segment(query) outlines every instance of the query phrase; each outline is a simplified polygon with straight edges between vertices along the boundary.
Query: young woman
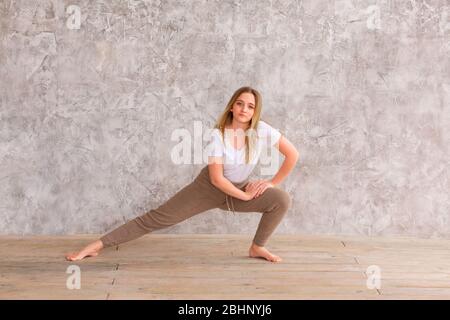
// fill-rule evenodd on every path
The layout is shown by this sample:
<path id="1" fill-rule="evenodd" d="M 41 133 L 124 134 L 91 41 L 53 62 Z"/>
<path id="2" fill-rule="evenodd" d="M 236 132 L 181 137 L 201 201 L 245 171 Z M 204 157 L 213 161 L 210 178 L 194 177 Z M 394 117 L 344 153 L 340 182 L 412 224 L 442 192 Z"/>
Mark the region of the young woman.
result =
<path id="1" fill-rule="evenodd" d="M 89 256 L 97 256 L 101 249 L 129 241 L 153 231 L 171 226 L 202 212 L 215 208 L 230 210 L 241 212 L 259 212 L 263 213 L 249 251 L 249 257 L 262 258 L 272 262 L 280 262 L 281 258 L 265 249 L 266 242 L 281 221 L 291 204 L 291 199 L 288 193 L 277 186 L 286 178 L 297 162 L 299 154 L 295 147 L 277 130 L 260 119 L 262 104 L 261 97 L 258 91 L 250 87 L 242 87 L 234 93 L 212 132 L 208 153 L 208 165 L 204 167 L 196 178 L 167 201 L 158 207 L 118 227 L 87 246 L 79 252 L 66 254 L 66 259 L 73 261 Z M 263 149 L 274 145 L 285 157 L 284 162 L 272 179 L 249 181 L 248 178 L 256 164 Z"/>

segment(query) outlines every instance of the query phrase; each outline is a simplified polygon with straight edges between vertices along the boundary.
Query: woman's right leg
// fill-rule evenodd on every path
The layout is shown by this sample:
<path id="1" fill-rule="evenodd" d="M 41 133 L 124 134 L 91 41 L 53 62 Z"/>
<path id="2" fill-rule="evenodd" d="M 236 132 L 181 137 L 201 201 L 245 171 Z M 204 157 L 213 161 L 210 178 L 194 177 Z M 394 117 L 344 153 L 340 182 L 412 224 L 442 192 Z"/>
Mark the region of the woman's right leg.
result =
<path id="1" fill-rule="evenodd" d="M 212 196 L 211 193 L 219 193 L 214 190 L 206 188 L 202 183 L 195 181 L 182 189 L 167 201 L 155 209 L 153 209 L 142 215 L 131 220 L 112 231 L 106 234 L 100 238 L 104 247 L 109 247 L 133 240 L 153 231 L 169 227 L 185 220 L 195 215 L 217 207 L 223 200 L 216 196 Z"/>
<path id="2" fill-rule="evenodd" d="M 151 210 L 144 214 L 129 221 L 106 234 L 77 253 L 69 254 L 65 257 L 69 260 L 80 260 L 87 256 L 96 256 L 101 249 L 133 240 L 153 231 L 171 226 L 202 212 L 215 208 L 224 203 L 224 193 L 213 185 L 210 181 L 207 167 L 204 167 L 200 173 L 193 182 L 183 188 L 163 204 L 157 208 Z"/>

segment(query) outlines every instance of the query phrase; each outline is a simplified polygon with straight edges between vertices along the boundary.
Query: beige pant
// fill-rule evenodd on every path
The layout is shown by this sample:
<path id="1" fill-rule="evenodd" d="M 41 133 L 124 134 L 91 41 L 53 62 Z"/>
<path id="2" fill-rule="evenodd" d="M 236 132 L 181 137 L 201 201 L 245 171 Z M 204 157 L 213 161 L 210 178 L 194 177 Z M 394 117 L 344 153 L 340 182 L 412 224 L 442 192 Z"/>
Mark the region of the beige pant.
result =
<path id="1" fill-rule="evenodd" d="M 287 192 L 277 187 L 267 189 L 258 197 L 248 201 L 241 200 L 228 195 L 213 185 L 210 180 L 208 166 L 205 166 L 193 182 L 184 187 L 168 200 L 157 208 L 151 210 L 144 214 L 129 221 L 101 237 L 100 239 L 105 247 L 116 245 L 135 239 L 155 230 L 162 229 L 174 225 L 195 215 L 211 209 L 218 208 L 225 210 L 231 210 L 239 212 L 258 212 L 263 213 L 253 240 L 254 243 L 260 246 L 264 246 L 270 236 L 281 221 L 291 204 L 291 198 Z M 239 184 L 233 183 L 239 189 L 244 190 L 245 186 L 249 181 L 247 180 Z"/>

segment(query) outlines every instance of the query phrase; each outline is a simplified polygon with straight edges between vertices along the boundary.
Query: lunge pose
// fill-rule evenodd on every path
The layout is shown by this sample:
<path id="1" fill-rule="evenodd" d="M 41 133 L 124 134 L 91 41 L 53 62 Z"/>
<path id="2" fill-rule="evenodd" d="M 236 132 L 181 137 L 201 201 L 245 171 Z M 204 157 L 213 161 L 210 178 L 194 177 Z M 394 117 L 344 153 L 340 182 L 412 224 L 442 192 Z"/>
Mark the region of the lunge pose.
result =
<path id="1" fill-rule="evenodd" d="M 174 225 L 195 215 L 216 208 L 235 212 L 254 212 L 263 213 L 249 249 L 249 257 L 262 258 L 272 262 L 280 262 L 282 258 L 270 252 L 265 246 L 269 238 L 281 221 L 291 205 L 291 196 L 278 186 L 289 174 L 298 160 L 299 154 L 295 147 L 276 129 L 260 118 L 262 106 L 261 96 L 258 91 L 250 87 L 241 87 L 234 93 L 212 131 L 210 143 L 207 147 L 208 162 L 192 182 L 185 186 L 164 203 L 114 229 L 88 245 L 80 251 L 66 255 L 67 260 L 79 260 L 89 256 L 97 256 L 101 249 L 130 241 L 153 231 Z M 269 150 L 273 146 L 286 157 L 277 172 L 271 179 L 249 181 L 249 176 L 256 165 L 262 151 Z"/>

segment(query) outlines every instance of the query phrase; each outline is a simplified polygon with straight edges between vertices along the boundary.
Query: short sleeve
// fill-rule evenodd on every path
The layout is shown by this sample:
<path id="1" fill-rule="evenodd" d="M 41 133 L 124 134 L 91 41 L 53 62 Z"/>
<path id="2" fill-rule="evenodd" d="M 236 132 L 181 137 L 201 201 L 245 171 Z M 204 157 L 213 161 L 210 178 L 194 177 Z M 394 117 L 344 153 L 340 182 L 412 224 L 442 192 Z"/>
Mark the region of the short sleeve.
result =
<path id="1" fill-rule="evenodd" d="M 224 146 L 219 129 L 216 129 L 212 130 L 208 146 L 207 147 L 207 155 L 213 157 L 220 157 L 224 155 Z"/>
<path id="2" fill-rule="evenodd" d="M 281 136 L 281 135 L 280 131 L 261 120 L 260 120 L 258 124 L 258 137 L 264 139 L 267 144 L 267 145 L 274 146 L 279 140 Z"/>

